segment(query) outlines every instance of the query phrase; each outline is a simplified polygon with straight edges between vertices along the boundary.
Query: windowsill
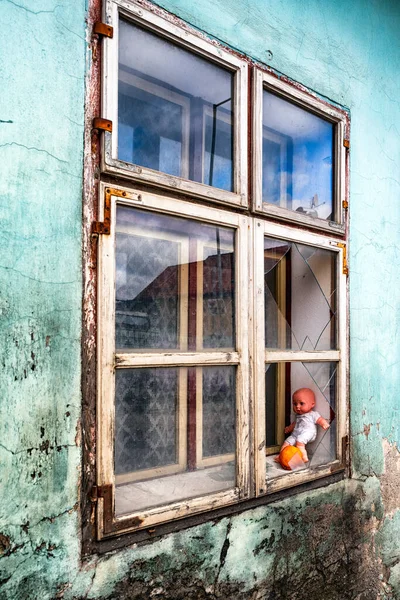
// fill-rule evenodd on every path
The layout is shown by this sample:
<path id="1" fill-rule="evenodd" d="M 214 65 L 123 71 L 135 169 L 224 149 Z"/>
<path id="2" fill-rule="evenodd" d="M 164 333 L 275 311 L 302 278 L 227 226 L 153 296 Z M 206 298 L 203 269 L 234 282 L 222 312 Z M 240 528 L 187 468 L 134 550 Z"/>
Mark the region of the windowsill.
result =
<path id="1" fill-rule="evenodd" d="M 313 463 L 313 456 L 309 454 L 310 461 L 302 467 L 294 470 L 295 471 L 286 470 L 278 463 L 274 459 L 279 455 L 277 454 L 271 455 L 266 457 L 266 476 L 267 480 L 275 480 L 285 476 L 291 473 L 304 473 L 308 471 L 311 472 L 311 469 L 319 467 L 322 468 L 326 465 L 332 464 L 334 461 L 328 452 L 321 453 L 321 451 L 318 456 L 318 464 Z"/>
<path id="2" fill-rule="evenodd" d="M 291 472 L 282 468 L 283 467 L 274 460 L 279 454 L 274 454 L 276 455 L 271 455 L 266 457 L 266 468 L 267 480 L 279 478 L 286 475 Z M 303 471 L 308 469 L 308 465 L 303 465 L 305 466 L 296 471 Z"/>
<path id="3" fill-rule="evenodd" d="M 118 517 L 134 512 L 148 509 L 214 493 L 228 490 L 234 488 L 235 476 L 235 466 L 233 462 L 224 465 L 220 465 L 190 472 L 185 472 L 159 478 L 116 486 L 115 491 L 115 512 Z"/>

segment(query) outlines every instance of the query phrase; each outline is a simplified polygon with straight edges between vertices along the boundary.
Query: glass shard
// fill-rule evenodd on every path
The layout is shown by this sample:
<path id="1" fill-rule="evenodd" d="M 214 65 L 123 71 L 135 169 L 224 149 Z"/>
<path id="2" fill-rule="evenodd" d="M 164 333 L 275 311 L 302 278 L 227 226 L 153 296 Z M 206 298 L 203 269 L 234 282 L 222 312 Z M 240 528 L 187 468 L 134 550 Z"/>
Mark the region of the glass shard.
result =
<path id="1" fill-rule="evenodd" d="M 285 349 L 309 351 L 336 349 L 336 253 L 328 250 L 265 237 L 264 250 L 264 290 L 265 312 L 265 347 L 272 349 Z"/>

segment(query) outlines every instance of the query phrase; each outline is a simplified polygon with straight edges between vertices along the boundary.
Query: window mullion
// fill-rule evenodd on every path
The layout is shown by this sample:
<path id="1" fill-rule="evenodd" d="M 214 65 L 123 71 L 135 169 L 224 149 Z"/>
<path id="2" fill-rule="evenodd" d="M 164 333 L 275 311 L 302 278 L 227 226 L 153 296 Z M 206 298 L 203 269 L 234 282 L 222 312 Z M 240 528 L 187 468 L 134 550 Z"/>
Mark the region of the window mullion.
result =
<path id="1" fill-rule="evenodd" d="M 127 353 L 116 353 L 115 358 L 115 366 L 118 368 L 128 368 L 152 366 L 153 367 L 180 366 L 196 366 L 219 365 L 238 365 L 241 360 L 240 352 L 230 352 L 170 352 L 166 353 L 162 352 L 152 353 L 131 354 Z"/>
<path id="2" fill-rule="evenodd" d="M 340 359 L 340 351 L 336 350 L 326 351 L 306 352 L 300 351 L 287 351 L 265 350 L 265 362 L 268 363 L 302 361 L 300 362 L 339 361 Z"/>

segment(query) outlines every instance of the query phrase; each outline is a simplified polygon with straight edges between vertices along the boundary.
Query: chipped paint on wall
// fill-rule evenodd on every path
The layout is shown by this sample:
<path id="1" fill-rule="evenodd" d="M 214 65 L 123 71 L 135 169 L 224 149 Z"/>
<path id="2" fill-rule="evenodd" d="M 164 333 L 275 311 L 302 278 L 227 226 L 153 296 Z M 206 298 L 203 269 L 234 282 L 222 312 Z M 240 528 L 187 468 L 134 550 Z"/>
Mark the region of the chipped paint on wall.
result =
<path id="1" fill-rule="evenodd" d="M 99 2 L 40 0 L 34 3 L 3 0 L 1 10 L 8 34 L 1 37 L 0 77 L 3 83 L 0 115 L 2 183 L 0 253 L 0 354 L 3 377 L 0 449 L 0 600 L 73 600 L 114 598 L 213 599 L 353 599 L 400 598 L 399 400 L 400 378 L 399 302 L 400 274 L 399 240 L 400 89 L 399 4 L 393 0 L 322 3 L 318 0 L 283 2 L 216 0 L 159 0 L 159 4 L 199 29 L 310 88 L 322 96 L 349 108 L 352 116 L 350 212 L 351 360 L 351 452 L 353 479 L 169 535 L 161 539 L 104 555 L 81 559 L 80 490 L 82 445 L 93 430 L 81 431 L 81 298 L 85 289 L 85 332 L 93 326 L 93 315 L 89 315 L 95 263 L 85 260 L 83 277 L 81 247 L 86 258 L 92 256 L 89 238 L 82 239 L 82 192 L 84 187 L 83 221 L 89 223 L 95 215 L 92 158 L 98 152 L 88 125 L 99 104 L 98 90 L 88 86 L 84 157 L 84 118 L 85 73 L 99 69 L 98 55 L 91 44 L 84 24 L 98 16 Z M 83 160 L 88 176 L 83 187 Z M 83 403 L 91 385 L 87 380 Z"/>

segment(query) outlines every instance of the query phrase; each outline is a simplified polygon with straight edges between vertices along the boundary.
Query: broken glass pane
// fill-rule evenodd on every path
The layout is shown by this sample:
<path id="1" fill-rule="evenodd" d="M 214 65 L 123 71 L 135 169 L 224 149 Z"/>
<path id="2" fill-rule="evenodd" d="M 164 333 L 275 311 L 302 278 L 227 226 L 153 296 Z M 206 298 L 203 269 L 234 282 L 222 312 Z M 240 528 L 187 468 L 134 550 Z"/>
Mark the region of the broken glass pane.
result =
<path id="1" fill-rule="evenodd" d="M 301 244 L 265 237 L 264 242 L 264 290 L 265 312 L 265 347 L 272 349 L 286 349 L 308 351 L 336 349 L 336 253 L 331 251 Z"/>
<path id="2" fill-rule="evenodd" d="M 334 124 L 264 89 L 263 95 L 262 188 L 263 202 L 291 210 L 307 216 L 328 220 L 335 220 L 333 209 L 333 184 Z"/>
<path id="3" fill-rule="evenodd" d="M 294 422 L 296 417 L 292 409 L 292 400 L 294 392 L 302 388 L 308 388 L 314 393 L 316 405 L 312 410 L 317 412 L 321 416 L 329 422 L 330 426 L 326 431 L 317 423 L 315 433 L 315 439 L 306 444 L 309 461 L 303 468 L 313 467 L 331 462 L 336 459 L 336 391 L 338 362 L 287 362 L 276 364 L 266 364 L 266 378 L 271 371 L 274 375 L 266 389 L 266 447 L 268 456 L 268 447 L 273 447 L 277 442 L 277 438 L 267 432 L 275 431 L 279 412 L 283 412 L 284 416 L 282 429 Z M 276 477 L 285 474 L 281 466 L 274 461 L 272 457 L 267 456 L 267 477 Z M 282 442 L 293 434 L 282 431 L 276 433 L 280 436 L 279 446 L 275 451 L 277 455 Z"/>

